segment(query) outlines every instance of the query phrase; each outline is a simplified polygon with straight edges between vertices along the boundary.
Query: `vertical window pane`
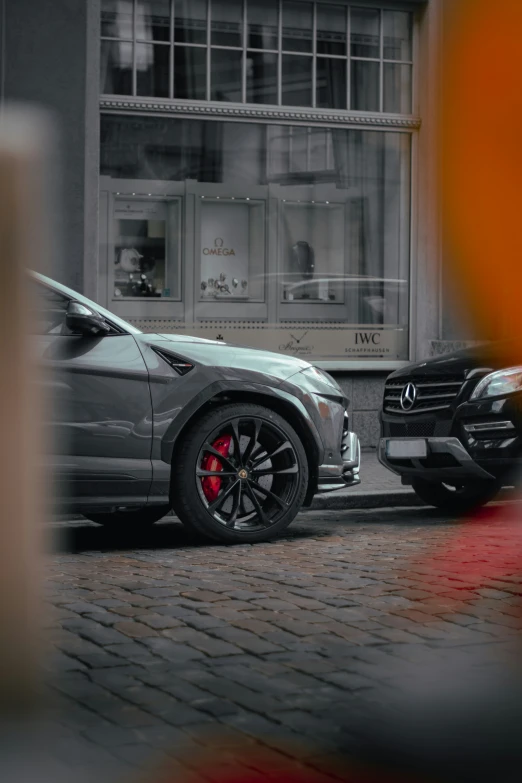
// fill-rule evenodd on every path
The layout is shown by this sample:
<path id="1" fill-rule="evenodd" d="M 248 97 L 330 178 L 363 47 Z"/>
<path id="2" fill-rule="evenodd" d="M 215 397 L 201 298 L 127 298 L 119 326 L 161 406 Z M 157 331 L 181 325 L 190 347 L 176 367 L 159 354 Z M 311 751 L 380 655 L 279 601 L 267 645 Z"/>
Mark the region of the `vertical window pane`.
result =
<path id="1" fill-rule="evenodd" d="M 380 111 L 379 90 L 379 62 L 351 60 L 351 109 L 365 111 Z"/>
<path id="2" fill-rule="evenodd" d="M 313 26 L 312 3 L 306 2 L 283 2 L 283 28 L 282 33 L 283 37 L 282 46 L 283 50 L 308 52 L 312 52 L 312 34 Z"/>
<path id="3" fill-rule="evenodd" d="M 407 12 L 390 11 L 383 11 L 383 17 L 384 59 L 399 60 L 412 60 L 412 18 L 411 14 Z"/>
<path id="4" fill-rule="evenodd" d="M 238 47 L 242 46 L 242 12 L 243 0 L 213 0 L 212 4 L 211 21 L 211 41 L 212 45 L 231 46 Z"/>
<path id="5" fill-rule="evenodd" d="M 248 52 L 247 57 L 247 103 L 277 104 L 278 100 L 277 95 L 277 73 L 278 55 L 269 53 L 252 52 Z"/>
<path id="6" fill-rule="evenodd" d="M 192 43 L 197 44 L 205 44 L 207 40 L 207 0 L 174 0 L 174 25 L 175 29 L 174 34 L 176 42 Z"/>
<path id="7" fill-rule="evenodd" d="M 317 57 L 317 107 L 322 108 L 346 109 L 347 96 L 346 83 L 346 61 L 336 59 Z"/>
<path id="8" fill-rule="evenodd" d="M 166 45 L 159 45 L 136 43 L 137 94 L 158 97 L 169 97 L 169 59 L 170 47 Z"/>
<path id="9" fill-rule="evenodd" d="M 206 48 L 183 46 L 176 46 L 174 52 L 174 97 L 184 99 L 205 100 L 206 96 Z"/>
<path id="10" fill-rule="evenodd" d="M 411 66 L 391 63 L 384 63 L 384 82 L 383 86 L 384 112 L 410 114 L 412 109 L 412 79 Z"/>
<path id="11" fill-rule="evenodd" d="M 317 54 L 324 54 L 346 55 L 346 9 L 341 6 L 334 6 L 317 4 Z"/>
<path id="12" fill-rule="evenodd" d="M 102 36 L 133 39 L 133 5 L 132 0 L 102 0 L 101 17 L 101 32 Z"/>
<path id="13" fill-rule="evenodd" d="M 213 49 L 211 55 L 211 94 L 212 100 L 223 101 L 240 102 L 242 97 L 241 80 L 242 51 L 237 51 Z"/>
<path id="14" fill-rule="evenodd" d="M 282 72 L 282 105 L 307 106 L 311 106 L 312 102 L 312 58 L 304 56 L 283 55 Z"/>
<path id="15" fill-rule="evenodd" d="M 101 94 L 111 94 L 128 95 L 132 93 L 132 73 L 133 43 L 124 41 L 119 42 L 107 41 L 101 41 L 100 87 Z"/>
<path id="16" fill-rule="evenodd" d="M 380 11 L 376 9 L 351 8 L 351 24 L 350 28 L 351 48 L 351 55 L 359 57 L 376 58 L 380 58 Z"/>
<path id="17" fill-rule="evenodd" d="M 248 46 L 257 49 L 278 49 L 278 0 L 248 0 L 247 9 L 248 39 Z"/>
<path id="18" fill-rule="evenodd" d="M 170 41 L 170 0 L 139 0 L 136 9 L 136 39 L 140 39 L 160 41 Z"/>

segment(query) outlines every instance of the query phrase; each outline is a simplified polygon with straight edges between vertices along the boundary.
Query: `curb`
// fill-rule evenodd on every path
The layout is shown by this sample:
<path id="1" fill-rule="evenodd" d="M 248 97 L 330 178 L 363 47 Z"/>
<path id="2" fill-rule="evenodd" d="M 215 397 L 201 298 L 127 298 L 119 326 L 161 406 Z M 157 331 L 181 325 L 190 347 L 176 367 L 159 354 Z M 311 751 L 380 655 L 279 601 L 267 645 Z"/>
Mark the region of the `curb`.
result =
<path id="1" fill-rule="evenodd" d="M 392 507 L 416 507 L 433 508 L 425 503 L 409 488 L 403 488 L 392 490 L 355 491 L 345 490 L 317 495 L 308 510 L 324 510 L 366 509 Z M 520 497 L 514 488 L 503 488 L 495 500 L 504 502 L 508 501 L 515 502 L 519 501 Z"/>
<path id="2" fill-rule="evenodd" d="M 367 491 L 355 490 L 351 492 L 347 490 L 321 494 L 315 497 L 309 510 L 333 510 L 379 508 L 395 506 L 417 506 L 417 507 L 426 505 L 411 489 L 403 488 L 394 490 L 377 490 Z"/>

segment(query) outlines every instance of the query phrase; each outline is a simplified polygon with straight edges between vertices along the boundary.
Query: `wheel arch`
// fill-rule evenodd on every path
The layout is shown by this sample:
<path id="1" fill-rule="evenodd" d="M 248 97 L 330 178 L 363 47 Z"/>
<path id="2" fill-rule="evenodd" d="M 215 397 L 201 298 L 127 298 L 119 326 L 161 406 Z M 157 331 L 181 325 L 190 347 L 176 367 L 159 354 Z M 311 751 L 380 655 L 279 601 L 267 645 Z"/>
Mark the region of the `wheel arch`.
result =
<path id="1" fill-rule="evenodd" d="M 285 418 L 300 438 L 305 449 L 308 464 L 309 480 L 307 492 L 304 505 L 309 505 L 317 489 L 318 475 L 318 466 L 321 462 L 322 456 L 322 444 L 312 421 L 307 422 L 306 412 L 300 410 L 298 404 L 285 397 L 290 396 L 275 389 L 269 389 L 275 393 L 269 393 L 268 388 L 261 390 L 239 388 L 220 389 L 214 393 L 194 410 L 181 422 L 177 422 L 178 426 L 171 432 L 168 442 L 163 444 L 162 453 L 162 459 L 171 463 L 175 455 L 176 443 L 180 441 L 198 418 L 210 410 L 234 403 L 248 403 L 257 404 L 271 410 Z"/>

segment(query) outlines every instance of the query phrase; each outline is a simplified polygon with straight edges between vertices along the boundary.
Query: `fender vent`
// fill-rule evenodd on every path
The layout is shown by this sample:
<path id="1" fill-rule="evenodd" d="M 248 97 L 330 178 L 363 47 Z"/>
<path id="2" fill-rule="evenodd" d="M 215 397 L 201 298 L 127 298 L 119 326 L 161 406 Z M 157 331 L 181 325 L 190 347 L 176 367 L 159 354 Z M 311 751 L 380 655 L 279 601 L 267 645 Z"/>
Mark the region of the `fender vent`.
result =
<path id="1" fill-rule="evenodd" d="M 193 369 L 194 365 L 169 352 L 153 347 L 154 352 L 159 356 L 180 375 L 185 375 Z"/>

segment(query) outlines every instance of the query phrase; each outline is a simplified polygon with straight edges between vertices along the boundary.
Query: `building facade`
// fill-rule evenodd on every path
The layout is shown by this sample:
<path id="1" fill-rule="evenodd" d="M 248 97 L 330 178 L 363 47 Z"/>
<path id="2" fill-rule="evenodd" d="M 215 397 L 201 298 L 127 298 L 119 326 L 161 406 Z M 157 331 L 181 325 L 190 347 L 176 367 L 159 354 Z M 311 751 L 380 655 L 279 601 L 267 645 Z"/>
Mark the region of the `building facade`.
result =
<path id="1" fill-rule="evenodd" d="M 375 446 L 383 384 L 387 373 L 411 360 L 432 355 L 465 334 L 451 325 L 442 282 L 440 227 L 436 204 L 437 166 L 435 147 L 442 0 L 358 0 L 73 0 L 57 4 L 48 0 L 3 0 L 3 98 L 36 100 L 53 110 L 59 122 L 63 202 L 63 261 L 57 277 L 146 331 L 176 331 L 299 355 L 336 374 L 352 401 L 353 425 L 365 446 Z"/>

